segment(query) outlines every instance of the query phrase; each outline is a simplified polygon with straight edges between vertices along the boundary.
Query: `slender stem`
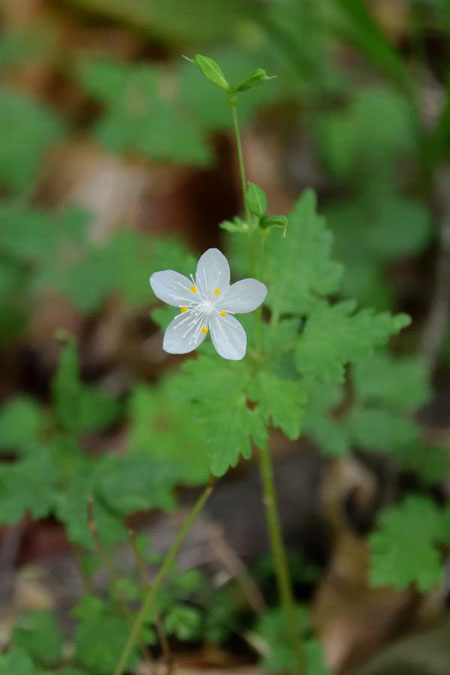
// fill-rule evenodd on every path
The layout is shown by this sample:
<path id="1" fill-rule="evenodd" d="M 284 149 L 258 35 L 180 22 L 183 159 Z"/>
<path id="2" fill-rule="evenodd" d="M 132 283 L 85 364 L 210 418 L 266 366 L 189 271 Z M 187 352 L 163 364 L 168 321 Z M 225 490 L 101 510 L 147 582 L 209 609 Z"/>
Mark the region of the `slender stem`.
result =
<path id="1" fill-rule="evenodd" d="M 140 633 L 146 619 L 146 615 L 153 607 L 158 593 L 161 588 L 166 577 L 173 565 L 183 542 L 193 524 L 213 490 L 215 479 L 211 478 L 209 482 L 195 503 L 185 520 L 182 527 L 178 533 L 154 581 L 145 598 L 139 611 L 136 616 L 126 643 L 123 649 L 113 675 L 122 675 L 126 667 L 133 649 L 139 638 Z"/>
<path id="2" fill-rule="evenodd" d="M 252 227 L 252 217 L 248 207 L 246 198 L 247 180 L 243 155 L 242 145 L 237 110 L 237 102 L 231 99 L 230 103 L 232 115 L 234 135 L 235 137 L 237 151 L 243 203 L 245 214 L 245 220 L 249 229 L 248 230 L 248 242 L 249 250 L 250 270 L 251 274 L 255 274 L 254 233 Z"/>
<path id="3" fill-rule="evenodd" d="M 305 663 L 303 650 L 301 628 L 298 623 L 298 614 L 295 610 L 295 604 L 285 548 L 283 543 L 274 482 L 272 462 L 269 449 L 267 445 L 260 451 L 260 466 L 269 537 L 278 588 L 286 623 L 288 629 L 296 664 L 293 675 L 305 675 Z"/>
<path id="4" fill-rule="evenodd" d="M 247 204 L 246 195 L 247 183 L 245 167 L 243 156 L 242 146 L 239 125 L 237 111 L 237 103 L 232 101 L 231 106 L 234 133 L 237 150 L 241 184 L 242 194 L 245 212 L 245 216 L 247 224 L 250 225 L 251 217 Z"/>

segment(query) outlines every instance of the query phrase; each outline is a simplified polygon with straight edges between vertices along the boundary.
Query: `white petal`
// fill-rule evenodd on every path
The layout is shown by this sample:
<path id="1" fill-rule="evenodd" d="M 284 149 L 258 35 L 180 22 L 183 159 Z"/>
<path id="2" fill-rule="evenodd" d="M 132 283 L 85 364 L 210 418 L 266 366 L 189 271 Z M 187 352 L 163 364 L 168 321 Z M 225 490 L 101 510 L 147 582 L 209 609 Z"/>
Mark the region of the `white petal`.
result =
<path id="1" fill-rule="evenodd" d="M 170 323 L 165 332 L 163 342 L 163 349 L 167 352 L 173 354 L 183 354 L 191 352 L 202 343 L 207 334 L 201 332 L 202 325 L 206 325 L 205 320 L 200 316 L 195 317 L 189 312 L 186 313 L 177 315 L 174 320 Z"/>
<path id="2" fill-rule="evenodd" d="M 214 290 L 218 289 L 222 293 L 228 288 L 230 281 L 230 270 L 228 262 L 225 256 L 216 248 L 210 248 L 199 259 L 196 272 L 196 280 L 202 292 L 209 298 L 215 298 Z"/>
<path id="3" fill-rule="evenodd" d="M 230 315 L 222 318 L 219 314 L 211 316 L 210 323 L 211 337 L 214 346 L 219 355 L 226 359 L 235 360 L 240 360 L 245 356 L 247 341 L 247 337 L 244 329 L 237 319 Z"/>
<path id="4" fill-rule="evenodd" d="M 262 304 L 267 294 L 267 287 L 262 283 L 254 279 L 249 278 L 237 282 L 231 285 L 218 299 L 217 304 L 217 308 L 236 313 L 247 313 L 253 311 Z"/>
<path id="5" fill-rule="evenodd" d="M 195 296 L 190 290 L 193 282 L 183 275 L 171 270 L 166 270 L 152 274 L 150 278 L 150 284 L 156 296 L 161 300 L 170 305 L 179 307 L 183 305 L 191 303 L 196 300 Z"/>

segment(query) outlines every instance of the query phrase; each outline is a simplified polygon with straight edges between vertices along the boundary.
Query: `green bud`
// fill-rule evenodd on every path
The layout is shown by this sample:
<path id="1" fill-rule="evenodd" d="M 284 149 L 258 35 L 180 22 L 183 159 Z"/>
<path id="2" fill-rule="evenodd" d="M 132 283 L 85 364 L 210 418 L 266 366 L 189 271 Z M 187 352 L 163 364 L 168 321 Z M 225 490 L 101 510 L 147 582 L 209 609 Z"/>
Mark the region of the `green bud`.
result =
<path id="1" fill-rule="evenodd" d="M 288 219 L 284 216 L 264 216 L 260 218 L 259 225 L 263 230 L 268 230 L 272 228 L 283 229 L 283 238 L 285 238 L 288 224 Z"/>
<path id="2" fill-rule="evenodd" d="M 237 217 L 235 217 L 233 221 L 224 221 L 220 223 L 219 227 L 231 233 L 240 233 L 247 232 L 249 228 L 247 223 Z"/>
<path id="3" fill-rule="evenodd" d="M 254 183 L 249 183 L 247 187 L 246 194 L 246 202 L 249 209 L 253 214 L 261 218 L 265 215 L 267 208 L 267 198 L 263 190 L 259 186 Z"/>
<path id="4" fill-rule="evenodd" d="M 246 75 L 244 79 L 235 89 L 237 91 L 245 91 L 256 86 L 265 81 L 270 80 L 277 76 L 268 76 L 265 70 L 261 68 L 255 70 L 250 72 Z"/>
<path id="5" fill-rule="evenodd" d="M 202 73 L 209 81 L 223 90 L 228 91 L 231 89 L 218 63 L 212 59 L 203 55 L 197 54 L 193 60 L 200 69 Z"/>

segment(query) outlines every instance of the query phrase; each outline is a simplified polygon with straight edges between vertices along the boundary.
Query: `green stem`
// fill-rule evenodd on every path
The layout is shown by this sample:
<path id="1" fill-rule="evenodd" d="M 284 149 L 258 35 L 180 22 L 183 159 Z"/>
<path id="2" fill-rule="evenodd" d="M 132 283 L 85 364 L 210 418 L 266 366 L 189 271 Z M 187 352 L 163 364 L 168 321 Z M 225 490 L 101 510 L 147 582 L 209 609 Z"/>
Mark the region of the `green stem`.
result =
<path id="1" fill-rule="evenodd" d="M 167 575 L 170 571 L 174 563 L 183 542 L 193 524 L 213 490 L 215 479 L 211 478 L 209 482 L 195 503 L 185 520 L 182 527 L 178 533 L 158 573 L 152 586 L 148 591 L 140 609 L 136 616 L 126 643 L 123 649 L 113 675 L 123 675 L 131 654 L 135 645 L 139 641 L 139 636 L 147 615 L 154 605 L 157 595 L 160 590 Z"/>
<path id="2" fill-rule="evenodd" d="M 237 111 L 237 103 L 235 99 L 230 99 L 230 104 L 232 113 L 233 127 L 237 151 L 240 176 L 241 184 L 242 196 L 245 214 L 245 219 L 248 229 L 248 239 L 250 266 L 250 272 L 255 275 L 254 233 L 252 227 L 252 217 L 248 207 L 246 198 L 247 180 L 243 155 L 242 145 L 239 125 Z"/>
<path id="3" fill-rule="evenodd" d="M 293 675 L 304 675 L 306 671 L 302 641 L 301 628 L 298 624 L 298 614 L 295 610 L 295 604 L 286 553 L 283 543 L 274 482 L 272 462 L 269 449 L 267 445 L 260 452 L 260 466 L 269 537 L 278 588 L 286 623 L 288 629 L 296 665 Z"/>

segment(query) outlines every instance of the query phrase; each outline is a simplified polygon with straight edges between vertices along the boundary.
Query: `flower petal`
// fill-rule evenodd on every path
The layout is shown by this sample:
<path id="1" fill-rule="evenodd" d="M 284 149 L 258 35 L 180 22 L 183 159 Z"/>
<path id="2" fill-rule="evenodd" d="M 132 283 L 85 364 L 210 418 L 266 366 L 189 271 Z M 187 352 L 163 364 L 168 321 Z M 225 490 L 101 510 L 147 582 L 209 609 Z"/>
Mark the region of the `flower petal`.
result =
<path id="1" fill-rule="evenodd" d="M 187 277 L 177 272 L 169 270 L 153 273 L 150 278 L 150 284 L 156 296 L 161 300 L 170 305 L 178 307 L 191 302 L 196 299 L 190 289 L 193 283 Z"/>
<path id="2" fill-rule="evenodd" d="M 215 298 L 214 290 L 218 289 L 222 293 L 227 289 L 230 283 L 230 270 L 228 262 L 225 256 L 216 248 L 210 248 L 201 256 L 198 262 L 196 273 L 196 280 L 202 292 L 209 298 Z"/>
<path id="3" fill-rule="evenodd" d="M 217 304 L 217 308 L 236 313 L 247 313 L 253 311 L 262 304 L 267 294 L 267 287 L 262 283 L 252 278 L 248 278 L 237 282 L 231 285 L 219 298 Z"/>
<path id="4" fill-rule="evenodd" d="M 247 343 L 247 337 L 245 331 L 239 321 L 230 315 L 223 317 L 217 315 L 213 315 L 210 320 L 210 326 L 212 342 L 219 355 L 226 359 L 233 360 L 241 360 L 245 355 Z"/>
<path id="5" fill-rule="evenodd" d="M 201 329 L 205 322 L 204 317 L 200 316 L 194 316 L 189 312 L 175 316 L 177 317 L 170 323 L 165 332 L 163 342 L 163 349 L 167 352 L 173 354 L 183 354 L 191 352 L 201 344 L 206 336 L 206 333 L 202 333 Z"/>

